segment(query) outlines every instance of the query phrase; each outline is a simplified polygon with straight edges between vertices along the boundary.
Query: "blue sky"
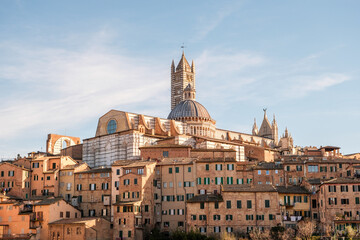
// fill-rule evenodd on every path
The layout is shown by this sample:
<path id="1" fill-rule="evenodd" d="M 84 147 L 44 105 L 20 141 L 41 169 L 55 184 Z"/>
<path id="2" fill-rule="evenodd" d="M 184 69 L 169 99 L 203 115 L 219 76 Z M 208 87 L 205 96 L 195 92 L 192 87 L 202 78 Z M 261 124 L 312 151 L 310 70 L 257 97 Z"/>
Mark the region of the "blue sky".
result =
<path id="1" fill-rule="evenodd" d="M 194 59 L 197 72 L 197 100 L 205 106 L 220 128 L 250 133 L 254 117 L 260 126 L 263 115 L 262 108 L 267 107 L 270 119 L 275 113 L 281 135 L 287 126 L 296 145 L 305 146 L 337 145 L 344 154 L 360 152 L 359 135 L 360 109 L 359 82 L 360 50 L 360 24 L 360 1 L 150 1 L 21 1 L 3 0 L 0 4 L 0 158 L 15 157 L 17 153 L 24 155 L 30 151 L 45 150 L 47 133 L 66 134 L 84 139 L 94 136 L 98 118 L 111 109 L 115 109 L 163 117 L 167 117 L 170 109 L 170 60 L 180 61 L 182 42 L 186 45 L 185 53 L 188 60 Z"/>

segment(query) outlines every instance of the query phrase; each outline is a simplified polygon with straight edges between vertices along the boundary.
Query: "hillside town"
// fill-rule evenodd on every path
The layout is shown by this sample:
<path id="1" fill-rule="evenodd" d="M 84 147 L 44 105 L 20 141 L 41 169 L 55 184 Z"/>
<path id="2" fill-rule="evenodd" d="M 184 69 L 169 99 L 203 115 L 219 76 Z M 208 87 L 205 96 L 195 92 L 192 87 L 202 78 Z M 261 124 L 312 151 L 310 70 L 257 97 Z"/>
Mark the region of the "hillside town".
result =
<path id="1" fill-rule="evenodd" d="M 95 136 L 85 139 L 65 135 L 49 134 L 46 143 L 46 151 L 35 151 L 23 156 L 0 162 L 0 239 L 47 239 L 51 240 L 76 239 L 153 239 L 155 233 L 168 238 L 179 232 L 187 233 L 194 232 L 208 238 L 220 239 L 225 233 L 239 239 L 258 239 L 254 235 L 277 229 L 292 230 L 297 237 L 301 224 L 310 223 L 314 225 L 311 234 L 323 237 L 342 236 L 349 228 L 360 229 L 360 153 L 342 155 L 339 146 L 297 146 L 289 130 L 279 133 L 275 115 L 269 121 L 267 109 L 263 109 L 263 118 L 260 122 L 254 121 L 252 129 L 248 133 L 216 128 L 216 122 L 204 106 L 196 101 L 196 70 L 194 61 L 190 64 L 183 53 L 176 65 L 173 60 L 171 66 L 171 110 L 167 118 L 163 118 L 116 110 L 111 110 L 99 118 Z"/>

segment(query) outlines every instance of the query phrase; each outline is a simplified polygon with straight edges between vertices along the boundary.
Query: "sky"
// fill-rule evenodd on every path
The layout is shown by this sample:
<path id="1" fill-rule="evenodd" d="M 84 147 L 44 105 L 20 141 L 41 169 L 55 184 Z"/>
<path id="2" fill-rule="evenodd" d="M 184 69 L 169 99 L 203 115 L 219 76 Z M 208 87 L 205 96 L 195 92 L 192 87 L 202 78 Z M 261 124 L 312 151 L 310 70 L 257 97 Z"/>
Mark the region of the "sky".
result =
<path id="1" fill-rule="evenodd" d="M 247 133 L 251 133 L 254 117 L 260 127 L 265 107 L 270 120 L 275 115 L 281 136 L 287 127 L 294 139 L 294 144 L 300 146 L 339 146 L 343 154 L 360 152 L 360 78 L 360 24 L 360 1 L 334 1 L 330 0 L 306 1 L 249 1 L 159 1 L 80 1 L 1 0 L 0 5 L 0 159 L 8 159 L 34 151 L 45 151 L 47 134 L 52 133 L 79 137 L 83 139 L 95 136 L 98 118 L 113 109 L 166 118 L 170 111 L 170 66 L 173 59 L 177 63 L 180 59 L 184 43 L 187 61 L 195 60 L 197 101 L 205 106 L 219 128 Z"/>

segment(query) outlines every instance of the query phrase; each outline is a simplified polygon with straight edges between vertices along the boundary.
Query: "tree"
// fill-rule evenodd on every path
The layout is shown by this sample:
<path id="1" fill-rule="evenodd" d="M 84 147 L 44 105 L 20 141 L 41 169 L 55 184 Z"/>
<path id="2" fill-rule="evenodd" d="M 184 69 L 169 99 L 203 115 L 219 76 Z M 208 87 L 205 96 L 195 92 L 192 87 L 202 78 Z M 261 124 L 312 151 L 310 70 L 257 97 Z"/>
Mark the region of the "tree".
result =
<path id="1" fill-rule="evenodd" d="M 297 230 L 298 228 L 297 237 L 298 235 L 301 239 L 310 240 L 316 228 L 316 223 L 313 221 L 309 220 L 305 220 L 298 223 L 298 225 Z"/>
<path id="2" fill-rule="evenodd" d="M 291 228 L 287 228 L 287 229 L 279 234 L 279 239 L 282 240 L 293 240 L 295 237 L 295 230 Z"/>
<path id="3" fill-rule="evenodd" d="M 251 239 L 254 240 L 266 240 L 270 239 L 270 232 L 271 231 L 267 230 L 262 231 L 257 228 L 253 229 L 249 234 Z"/>
<path id="4" fill-rule="evenodd" d="M 223 234 L 222 232 L 220 239 L 223 240 L 236 240 L 236 238 L 234 234 L 226 232 L 224 232 Z"/>
<path id="5" fill-rule="evenodd" d="M 350 226 L 347 226 L 345 229 L 345 233 L 347 238 L 351 240 L 355 237 L 357 233 L 355 232 L 357 231 Z"/>

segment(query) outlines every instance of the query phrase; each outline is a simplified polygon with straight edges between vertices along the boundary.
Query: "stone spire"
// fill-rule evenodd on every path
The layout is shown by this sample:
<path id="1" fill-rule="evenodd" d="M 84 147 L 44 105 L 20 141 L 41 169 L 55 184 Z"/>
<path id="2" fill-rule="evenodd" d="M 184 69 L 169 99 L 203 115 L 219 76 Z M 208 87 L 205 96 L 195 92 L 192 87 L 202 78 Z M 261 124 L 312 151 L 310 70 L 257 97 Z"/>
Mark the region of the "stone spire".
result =
<path id="1" fill-rule="evenodd" d="M 172 60 L 171 69 L 171 73 L 174 73 L 175 71 L 175 67 L 174 60 Z"/>
<path id="2" fill-rule="evenodd" d="M 194 73 L 195 73 L 195 67 L 194 60 L 192 60 L 191 68 L 191 72 Z"/>
<path id="3" fill-rule="evenodd" d="M 275 118 L 275 114 L 273 115 L 272 128 L 272 133 L 275 146 L 276 145 L 278 144 L 278 126 Z"/>
<path id="4" fill-rule="evenodd" d="M 254 135 L 258 135 L 259 132 L 258 129 L 256 122 L 256 118 L 254 118 L 254 122 L 252 130 L 252 134 Z"/>
<path id="5" fill-rule="evenodd" d="M 259 132 L 259 136 L 271 139 L 273 139 L 273 136 L 272 127 L 267 117 L 266 110 L 268 109 L 264 108 L 266 109 L 263 109 L 264 113 L 264 118 L 261 125 Z"/>
<path id="6" fill-rule="evenodd" d="M 195 78 L 195 65 L 193 61 L 192 60 L 192 65 L 190 66 L 185 56 L 184 52 L 183 52 L 180 60 L 176 68 L 174 62 L 172 62 L 171 67 L 171 110 L 173 110 L 177 104 L 184 100 L 184 89 L 189 85 L 187 84 L 191 84 L 191 86 L 194 90 L 196 89 Z M 195 99 L 195 92 L 194 94 L 193 93 Z"/>

